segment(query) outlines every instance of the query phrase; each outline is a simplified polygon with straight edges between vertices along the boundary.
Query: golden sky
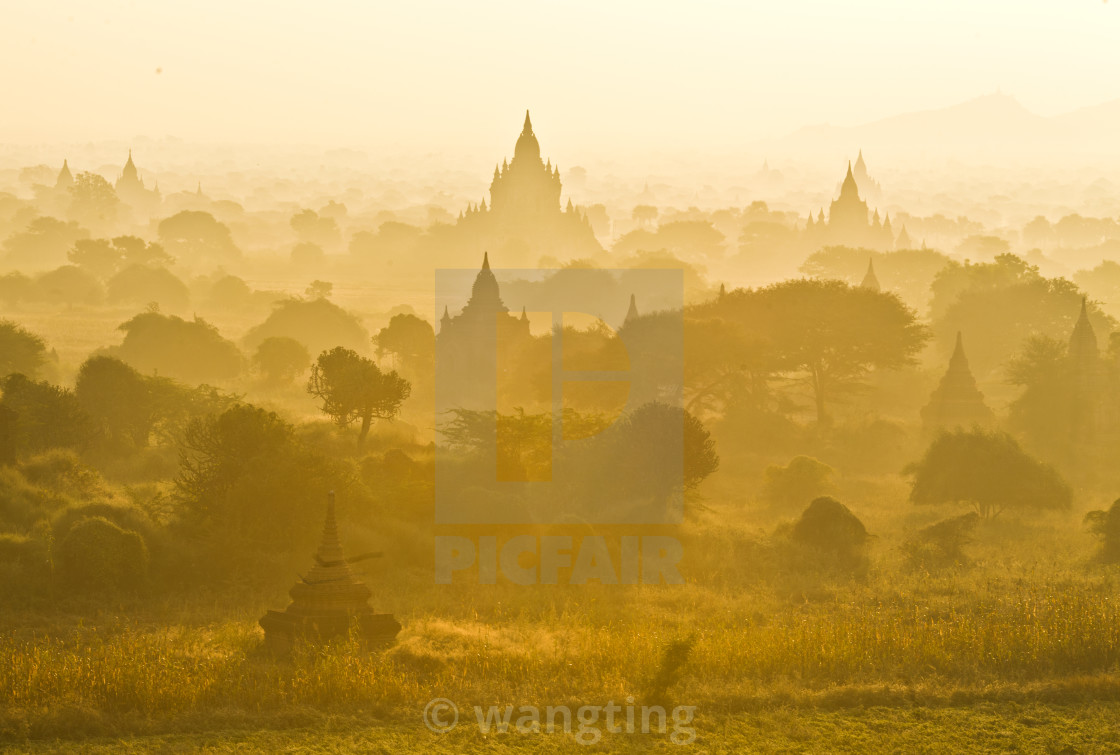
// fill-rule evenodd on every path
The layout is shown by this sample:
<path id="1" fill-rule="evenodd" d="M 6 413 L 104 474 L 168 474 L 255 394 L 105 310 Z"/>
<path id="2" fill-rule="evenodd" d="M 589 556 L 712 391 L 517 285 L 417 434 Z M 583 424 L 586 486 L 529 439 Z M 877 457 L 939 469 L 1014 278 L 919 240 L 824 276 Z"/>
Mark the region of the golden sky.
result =
<path id="1" fill-rule="evenodd" d="M 567 150 L 719 148 L 817 123 L 856 124 L 893 114 L 948 105 L 1001 89 L 1038 114 L 1053 114 L 1120 98 L 1120 4 L 1089 0 L 909 0 L 737 2 L 639 2 L 608 0 L 485 2 L 318 2 L 199 0 L 188 2 L 4 2 L 0 27 L 1 140 L 18 143 L 71 142 L 174 136 L 193 141 L 298 143 L 380 150 L 467 150 L 485 155 L 506 154 L 527 106 L 552 145 L 565 144 Z"/>

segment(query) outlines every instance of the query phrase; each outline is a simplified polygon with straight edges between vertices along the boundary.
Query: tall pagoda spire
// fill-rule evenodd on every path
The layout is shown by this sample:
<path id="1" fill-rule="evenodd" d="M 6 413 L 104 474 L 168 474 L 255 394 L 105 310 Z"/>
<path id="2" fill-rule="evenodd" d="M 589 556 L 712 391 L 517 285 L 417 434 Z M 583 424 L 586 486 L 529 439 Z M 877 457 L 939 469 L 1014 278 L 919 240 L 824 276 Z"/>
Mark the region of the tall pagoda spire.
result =
<path id="1" fill-rule="evenodd" d="M 990 424 L 994 417 L 991 409 L 987 406 L 972 374 L 964 351 L 962 334 L 958 330 L 954 349 L 947 369 L 938 386 L 932 394 L 928 403 L 921 411 L 923 422 L 927 429 L 966 427 L 976 424 L 985 425 Z"/>

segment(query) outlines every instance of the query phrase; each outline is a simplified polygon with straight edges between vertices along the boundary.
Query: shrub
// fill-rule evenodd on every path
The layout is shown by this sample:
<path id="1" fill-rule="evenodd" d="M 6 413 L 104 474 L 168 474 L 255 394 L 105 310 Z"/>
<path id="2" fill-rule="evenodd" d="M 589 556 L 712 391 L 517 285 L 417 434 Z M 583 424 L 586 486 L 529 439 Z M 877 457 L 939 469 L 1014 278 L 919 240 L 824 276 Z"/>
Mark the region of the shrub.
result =
<path id="1" fill-rule="evenodd" d="M 148 553 L 144 540 L 138 532 L 126 530 L 103 517 L 87 517 L 77 522 L 57 545 L 56 562 L 63 580 L 68 586 L 78 589 L 106 590 L 135 588 L 142 585 L 147 575 Z"/>
<path id="2" fill-rule="evenodd" d="M 1085 523 L 1092 532 L 1099 537 L 1101 541 L 1100 560 L 1106 563 L 1115 563 L 1120 562 L 1120 499 L 1118 499 L 1106 510 L 1091 511 L 1085 517 Z"/>
<path id="3" fill-rule="evenodd" d="M 777 505 L 786 506 L 796 505 L 823 495 L 831 486 L 830 477 L 833 472 L 833 468 L 814 458 L 806 456 L 796 456 L 786 466 L 772 465 L 765 469 L 765 480 L 761 495 L 766 502 Z"/>
<path id="4" fill-rule="evenodd" d="M 962 515 L 945 519 L 920 530 L 903 544 L 903 549 L 911 566 L 915 568 L 928 569 L 967 564 L 967 558 L 963 552 L 963 547 L 972 541 L 971 535 L 980 521 L 980 515 L 974 511 Z"/>
<path id="5" fill-rule="evenodd" d="M 801 545 L 836 558 L 842 562 L 852 563 L 860 559 L 868 534 L 863 524 L 845 505 L 830 497 L 820 497 L 812 501 L 792 528 L 790 535 L 791 540 Z"/>
<path id="6" fill-rule="evenodd" d="M 1004 433 L 973 429 L 940 434 L 931 444 L 922 459 L 904 470 L 914 478 L 909 500 L 916 504 L 968 503 L 984 518 L 994 517 L 1004 509 L 1055 509 L 1068 508 L 1072 498 L 1071 488 L 1053 468 L 1029 456 L 1011 436 Z"/>
<path id="7" fill-rule="evenodd" d="M 66 537 L 75 525 L 83 520 L 93 518 L 102 518 L 127 531 L 135 531 L 147 540 L 154 534 L 154 524 L 144 510 L 133 505 L 104 502 L 72 504 L 61 509 L 51 519 L 51 528 L 54 539 L 59 542 Z"/>

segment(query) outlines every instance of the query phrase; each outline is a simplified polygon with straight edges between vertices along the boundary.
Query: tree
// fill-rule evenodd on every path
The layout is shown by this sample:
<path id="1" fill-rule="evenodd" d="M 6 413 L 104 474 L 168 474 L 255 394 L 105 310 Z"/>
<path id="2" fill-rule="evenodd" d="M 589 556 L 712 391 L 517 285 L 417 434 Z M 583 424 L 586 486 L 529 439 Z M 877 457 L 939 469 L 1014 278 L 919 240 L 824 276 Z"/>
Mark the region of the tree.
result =
<path id="1" fill-rule="evenodd" d="M 1072 452 L 1073 434 L 1071 420 L 1073 413 L 1074 383 L 1067 357 L 1066 342 L 1045 336 L 1036 335 L 1027 339 L 1019 353 L 1008 362 L 1006 372 L 1007 382 L 1022 389 L 1022 393 L 1010 404 L 1010 427 L 1025 438 L 1030 447 L 1043 451 L 1050 458 Z"/>
<path id="2" fill-rule="evenodd" d="M 42 338 L 28 331 L 19 325 L 9 320 L 0 320 L 0 378 L 13 373 L 21 373 L 33 378 L 46 362 L 46 344 Z"/>
<path id="3" fill-rule="evenodd" d="M 104 177 L 90 172 L 81 172 L 75 178 L 70 190 L 71 198 L 70 215 L 79 219 L 91 226 L 108 226 L 115 222 L 119 210 L 120 202 L 114 189 Z"/>
<path id="4" fill-rule="evenodd" d="M 84 304 L 99 304 L 103 300 L 105 292 L 101 283 L 89 273 L 82 269 L 72 265 L 67 265 L 41 274 L 33 280 L 32 295 L 39 300 L 63 305 Z"/>
<path id="5" fill-rule="evenodd" d="M 399 413 L 402 403 L 410 396 L 411 384 L 393 371 L 384 374 L 374 361 L 341 346 L 321 353 L 314 365 L 308 383 L 308 392 L 323 402 L 321 409 L 342 428 L 360 420 L 361 424 L 358 440 L 359 446 L 363 445 L 373 419 L 391 419 Z"/>
<path id="6" fill-rule="evenodd" d="M 72 392 L 44 381 L 36 382 L 16 372 L 0 380 L 0 414 L 4 415 L 2 423 L 7 437 L 0 440 L 0 445 L 8 449 L 7 455 L 28 455 L 54 448 L 81 448 L 89 445 L 95 437 L 94 425 Z"/>
<path id="7" fill-rule="evenodd" d="M 61 575 L 69 586 L 82 590 L 139 588 L 146 578 L 149 558 L 147 547 L 141 535 L 134 531 L 124 529 L 105 518 L 99 516 L 84 518 L 71 527 L 59 544 L 57 552 Z"/>
<path id="8" fill-rule="evenodd" d="M 255 574 L 276 568 L 271 558 L 313 545 L 321 518 L 319 502 L 327 490 L 346 488 L 350 481 L 348 469 L 299 441 L 292 426 L 273 413 L 249 404 L 235 404 L 221 411 L 192 419 L 181 434 L 179 446 L 180 472 L 175 481 L 175 493 L 183 508 L 181 523 L 187 533 L 201 540 L 206 564 L 225 573 L 232 569 Z"/>
<path id="9" fill-rule="evenodd" d="M 226 261 L 240 256 L 240 252 L 233 241 L 230 229 L 207 212 L 185 210 L 161 221 L 158 227 L 158 234 L 165 247 L 174 257 L 193 261 L 204 260 Z"/>
<path id="10" fill-rule="evenodd" d="M 883 288 L 898 294 L 903 301 L 920 312 L 926 311 L 929 305 L 931 284 L 939 272 L 952 262 L 949 257 L 933 249 L 911 249 L 888 252 L 880 252 L 867 249 L 830 245 L 810 255 L 800 267 L 800 271 L 811 277 L 839 279 L 855 285 L 861 282 L 866 273 L 869 260 L 873 260 L 875 273 Z"/>
<path id="11" fill-rule="evenodd" d="M 181 311 L 187 308 L 189 300 L 189 291 L 183 282 L 166 268 L 160 267 L 151 267 L 140 264 L 132 264 L 120 271 L 109 280 L 107 286 L 108 300 L 115 302 L 138 304 L 157 303 L 160 307 L 174 311 Z"/>
<path id="12" fill-rule="evenodd" d="M 126 334 L 123 343 L 111 352 L 144 373 L 158 372 L 163 375 L 194 384 L 227 380 L 236 376 L 241 371 L 242 355 L 235 345 L 221 336 L 215 327 L 201 319 L 187 320 L 154 312 L 145 312 L 134 317 L 118 327 Z"/>
<path id="13" fill-rule="evenodd" d="M 388 325 L 380 330 L 373 340 L 379 357 L 390 353 L 396 358 L 397 364 L 412 374 L 422 373 L 427 374 L 432 371 L 434 362 L 435 335 L 432 326 L 425 320 L 415 315 L 403 313 L 392 316 Z"/>
<path id="14" fill-rule="evenodd" d="M 79 370 L 74 392 L 78 402 L 95 423 L 99 423 L 106 437 L 113 441 L 138 447 L 147 447 L 155 420 L 154 403 L 149 381 L 134 368 L 118 359 L 106 356 L 94 356 L 86 360 Z"/>
<path id="15" fill-rule="evenodd" d="M 148 243 L 135 236 L 119 236 L 111 240 L 102 238 L 96 239 L 78 239 L 67 255 L 71 262 L 101 279 L 108 279 L 125 267 L 131 265 L 153 266 L 170 265 L 174 260 L 158 243 Z"/>
<path id="16" fill-rule="evenodd" d="M 249 330 L 243 340 L 244 347 L 253 351 L 265 338 L 273 336 L 284 336 L 293 338 L 301 343 L 313 354 L 339 346 L 363 353 L 369 353 L 370 335 L 356 316 L 324 298 L 306 299 L 288 299 L 277 303 L 265 321 Z"/>
<path id="17" fill-rule="evenodd" d="M 969 346 L 969 363 L 980 379 L 1000 369 L 1020 346 L 1021 342 L 1014 334 L 1034 334 L 1067 340 L 1078 317 L 1083 296 L 1074 284 L 1062 278 L 1048 279 L 1039 277 L 1004 286 L 966 290 L 932 325 L 934 336 L 947 353 L 951 347 L 958 331 L 963 331 Z M 1087 303 L 1089 318 L 1096 333 L 1108 333 L 1116 327 L 1116 321 L 1102 312 L 1097 304 L 1091 301 Z"/>
<path id="18" fill-rule="evenodd" d="M 290 221 L 291 226 L 301 241 L 310 243 L 327 248 L 333 248 L 339 245 L 341 238 L 337 222 L 333 217 L 322 216 L 310 209 L 305 209 L 293 216 Z"/>
<path id="19" fill-rule="evenodd" d="M 1101 546 L 1099 556 L 1101 561 L 1108 563 L 1115 563 L 1120 562 L 1120 499 L 1118 499 L 1106 510 L 1097 510 L 1088 512 L 1084 519 L 1084 523 L 1093 534 L 1100 538 Z"/>
<path id="20" fill-rule="evenodd" d="M 258 347 L 253 357 L 253 365 L 264 377 L 267 382 L 274 385 L 284 385 L 289 383 L 310 365 L 310 356 L 306 348 L 297 340 L 281 336 L 265 338 Z"/>
<path id="21" fill-rule="evenodd" d="M 801 279 L 775 284 L 759 291 L 743 293 L 750 316 L 756 317 L 783 370 L 800 374 L 813 395 L 818 423 L 828 423 L 828 403 L 859 386 L 864 376 L 872 369 L 897 369 L 911 364 L 928 339 L 927 331 L 916 319 L 915 314 L 894 295 L 851 286 L 843 282 Z"/>
<path id="22" fill-rule="evenodd" d="M 1053 468 L 1026 454 L 1012 437 L 1002 432 L 975 429 L 943 433 L 934 440 L 920 460 L 908 466 L 905 471 L 913 477 L 910 500 L 918 505 L 954 503 L 970 504 L 983 519 L 994 517 L 1004 510 L 1051 509 L 1068 508 L 1073 497 L 1070 487 Z"/>
<path id="23" fill-rule="evenodd" d="M 51 217 L 37 217 L 30 222 L 25 230 L 14 234 L 4 241 L 3 248 L 7 265 L 25 270 L 39 270 L 48 269 L 65 263 L 67 252 L 78 239 L 88 237 L 88 232 L 73 221 L 64 222 Z"/>
<path id="24" fill-rule="evenodd" d="M 333 283 L 320 280 L 315 280 L 305 289 L 305 294 L 312 299 L 329 299 L 333 291 Z"/>
<path id="25" fill-rule="evenodd" d="M 640 228 L 647 229 L 653 226 L 658 216 L 658 210 L 655 206 L 649 205 L 638 205 L 633 208 L 631 215 L 633 221 L 637 223 Z"/>

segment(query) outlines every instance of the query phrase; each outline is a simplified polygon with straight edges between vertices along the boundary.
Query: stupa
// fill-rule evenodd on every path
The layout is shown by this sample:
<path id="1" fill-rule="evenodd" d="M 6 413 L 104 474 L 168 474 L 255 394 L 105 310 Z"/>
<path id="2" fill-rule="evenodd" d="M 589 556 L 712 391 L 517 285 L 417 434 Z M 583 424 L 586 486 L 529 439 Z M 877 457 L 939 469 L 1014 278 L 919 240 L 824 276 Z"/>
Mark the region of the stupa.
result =
<path id="1" fill-rule="evenodd" d="M 993 422 L 994 416 L 978 388 L 964 352 L 962 336 L 958 331 L 954 350 L 948 368 L 936 390 L 932 393 L 928 404 L 920 411 L 925 427 L 931 430 L 961 427 L 965 428 L 975 425 L 987 426 Z"/>
<path id="2" fill-rule="evenodd" d="M 359 638 L 369 646 L 391 643 L 402 627 L 391 614 L 375 614 L 368 602 L 372 592 L 354 573 L 350 564 L 378 554 L 367 554 L 349 559 L 344 557 L 336 526 L 334 492 L 329 493 L 326 518 L 321 542 L 314 557 L 314 566 L 288 591 L 293 601 L 283 612 L 270 610 L 258 622 L 264 630 L 266 644 L 272 652 L 287 653 L 297 639 L 319 642 L 349 635 L 352 627 Z"/>

